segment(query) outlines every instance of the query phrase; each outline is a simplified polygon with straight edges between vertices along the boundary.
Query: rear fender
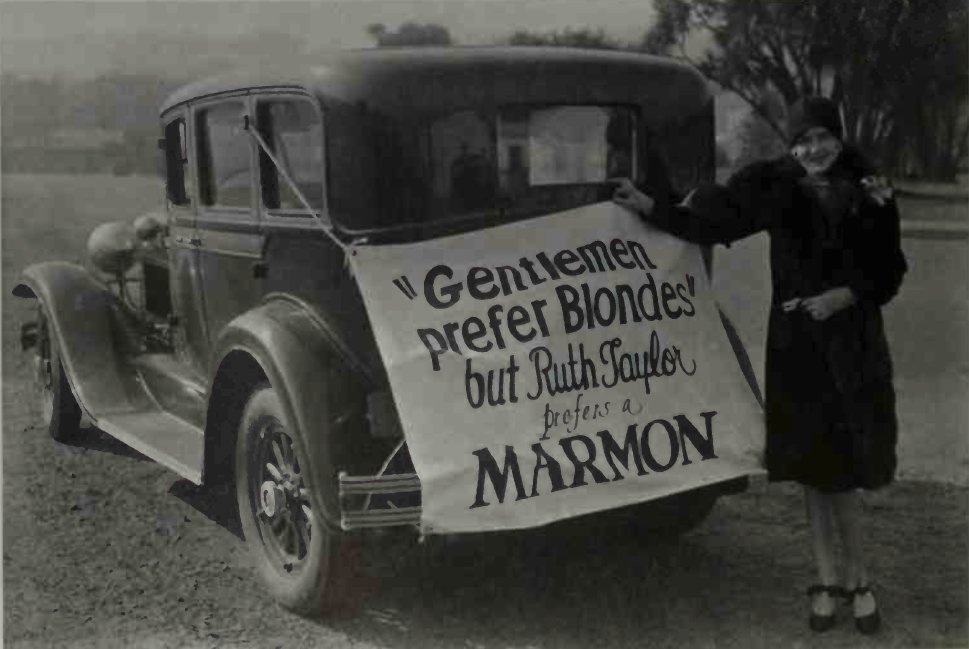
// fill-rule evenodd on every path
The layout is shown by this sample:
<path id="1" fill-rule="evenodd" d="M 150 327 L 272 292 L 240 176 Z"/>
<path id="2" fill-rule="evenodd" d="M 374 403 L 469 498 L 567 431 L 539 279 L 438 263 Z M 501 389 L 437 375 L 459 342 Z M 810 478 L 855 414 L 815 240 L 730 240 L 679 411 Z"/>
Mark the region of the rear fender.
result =
<path id="1" fill-rule="evenodd" d="M 89 417 L 96 422 L 97 415 L 143 408 L 146 397 L 138 386 L 136 372 L 123 362 L 127 354 L 137 352 L 138 333 L 120 300 L 111 290 L 80 265 L 64 262 L 46 262 L 28 267 L 23 273 L 23 282 L 13 289 L 14 296 L 39 299 L 47 315 L 50 334 L 57 343 L 62 363 L 75 398 Z"/>
<path id="2" fill-rule="evenodd" d="M 251 357 L 279 395 L 287 420 L 287 427 L 295 426 L 301 433 L 293 438 L 310 464 L 312 490 L 311 495 L 314 511 L 323 512 L 323 522 L 335 529 L 340 528 L 340 505 L 338 493 L 338 475 L 340 458 L 350 446 L 366 444 L 367 435 L 354 435 L 353 422 L 363 420 L 353 415 L 365 412 L 367 378 L 341 351 L 339 343 L 307 306 L 296 300 L 282 296 L 270 299 L 258 307 L 237 317 L 225 327 L 214 347 L 216 363 L 210 394 L 215 395 L 221 392 L 218 382 L 225 379 L 223 368 L 231 363 L 238 366 L 240 354 Z M 219 404 L 212 400 L 209 405 L 207 420 L 210 426 L 229 415 L 218 412 Z M 222 445 L 222 452 L 227 454 L 231 449 Z"/>

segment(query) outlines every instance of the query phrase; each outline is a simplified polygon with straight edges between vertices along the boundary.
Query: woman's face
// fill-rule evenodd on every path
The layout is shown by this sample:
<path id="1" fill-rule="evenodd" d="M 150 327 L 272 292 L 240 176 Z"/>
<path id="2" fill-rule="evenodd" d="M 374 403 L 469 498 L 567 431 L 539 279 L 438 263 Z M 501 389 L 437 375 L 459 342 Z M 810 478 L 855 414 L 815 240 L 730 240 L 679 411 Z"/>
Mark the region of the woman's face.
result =
<path id="1" fill-rule="evenodd" d="M 843 148 L 840 140 L 823 127 L 817 126 L 809 129 L 799 136 L 792 146 L 791 154 L 804 168 L 809 175 L 817 175 L 826 172 L 837 158 Z"/>

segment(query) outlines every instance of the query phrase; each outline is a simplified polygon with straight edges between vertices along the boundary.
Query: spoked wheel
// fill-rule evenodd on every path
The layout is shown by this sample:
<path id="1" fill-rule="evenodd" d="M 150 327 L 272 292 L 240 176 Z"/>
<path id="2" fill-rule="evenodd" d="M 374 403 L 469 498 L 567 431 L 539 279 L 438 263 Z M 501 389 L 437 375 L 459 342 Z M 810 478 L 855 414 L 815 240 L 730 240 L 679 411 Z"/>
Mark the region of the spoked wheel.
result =
<path id="1" fill-rule="evenodd" d="M 299 463 L 291 439 L 280 422 L 273 418 L 261 422 L 253 442 L 249 480 L 250 500 L 258 505 L 257 520 L 260 534 L 265 548 L 287 572 L 300 571 L 306 559 L 311 537 L 313 516 L 311 504 L 305 491 Z"/>
<path id="2" fill-rule="evenodd" d="M 43 307 L 39 307 L 37 323 L 37 341 L 34 347 L 33 361 L 33 385 L 34 401 L 39 411 L 40 423 L 48 428 L 50 435 L 55 441 L 66 443 L 76 438 L 80 430 L 81 410 L 70 388 L 60 357 L 57 345 L 51 334 L 47 317 Z"/>
<path id="3" fill-rule="evenodd" d="M 252 392 L 241 419 L 236 452 L 236 486 L 240 517 L 246 540 L 262 580 L 272 596 L 285 608 L 302 615 L 319 616 L 339 607 L 337 570 L 341 558 L 345 558 L 343 534 L 324 525 L 315 511 L 308 490 L 313 487 L 308 464 L 302 455 L 295 431 L 288 428 L 277 393 L 264 383 Z"/>

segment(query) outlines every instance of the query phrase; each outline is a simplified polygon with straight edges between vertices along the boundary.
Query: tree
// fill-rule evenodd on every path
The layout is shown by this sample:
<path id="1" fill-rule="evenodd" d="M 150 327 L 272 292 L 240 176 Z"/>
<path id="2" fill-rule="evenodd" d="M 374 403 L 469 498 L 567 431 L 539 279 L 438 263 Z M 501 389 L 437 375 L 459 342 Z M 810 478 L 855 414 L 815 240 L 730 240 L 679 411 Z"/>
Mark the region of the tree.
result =
<path id="1" fill-rule="evenodd" d="M 769 88 L 781 95 L 788 106 L 805 94 L 828 95 L 842 106 L 847 136 L 897 169 L 904 160 L 923 174 L 938 177 L 952 177 L 969 139 L 969 122 L 966 118 L 966 97 L 969 87 L 966 65 L 969 18 L 969 0 L 680 0 L 656 0 L 657 20 L 641 42 L 648 51 L 674 53 L 693 62 L 707 76 L 740 95 L 779 135 L 783 133 L 782 123 L 770 114 L 764 91 Z M 712 47 L 698 58 L 687 55 L 687 38 L 700 30 L 712 36 Z M 931 95 L 931 103 L 918 100 Z"/>
<path id="2" fill-rule="evenodd" d="M 584 29 L 572 29 L 568 28 L 560 32 L 552 31 L 541 33 L 520 30 L 515 32 L 508 38 L 508 45 L 525 46 L 547 46 L 574 47 L 598 49 L 621 49 L 625 46 L 607 37 L 601 29 L 596 30 Z"/>
<path id="3" fill-rule="evenodd" d="M 783 154 L 787 149 L 785 139 L 779 136 L 777 132 L 767 121 L 757 113 L 751 112 L 745 116 L 739 127 L 740 152 L 738 158 L 734 162 L 734 168 L 741 168 L 754 161 L 774 158 Z M 783 120 L 785 108 L 783 100 L 777 92 L 765 91 L 763 99 L 768 114 L 774 122 Z"/>
<path id="4" fill-rule="evenodd" d="M 404 22 L 396 31 L 387 29 L 385 25 L 378 23 L 369 24 L 367 31 L 379 47 L 414 46 L 447 46 L 452 44 L 452 39 L 447 28 L 436 24 L 420 24 L 412 22 Z"/>
<path id="5" fill-rule="evenodd" d="M 969 55 L 969 24 L 964 13 L 946 11 L 946 5 L 957 4 L 948 0 L 944 0 L 934 9 L 940 16 L 936 19 L 927 14 L 922 16 L 920 25 L 903 35 L 919 53 L 920 68 L 926 70 L 923 75 L 906 74 L 900 86 L 896 118 L 899 128 L 889 145 L 895 158 L 904 172 L 950 181 L 969 153 L 969 71 L 966 66 Z"/>

